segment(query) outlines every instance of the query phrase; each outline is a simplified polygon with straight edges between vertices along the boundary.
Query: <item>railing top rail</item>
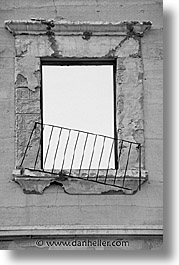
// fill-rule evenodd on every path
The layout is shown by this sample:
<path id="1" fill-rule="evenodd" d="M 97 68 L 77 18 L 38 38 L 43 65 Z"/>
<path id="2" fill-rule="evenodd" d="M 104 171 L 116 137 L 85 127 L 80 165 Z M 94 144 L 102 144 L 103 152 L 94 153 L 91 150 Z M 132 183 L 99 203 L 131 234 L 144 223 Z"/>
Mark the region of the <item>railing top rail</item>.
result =
<path id="1" fill-rule="evenodd" d="M 44 123 L 41 123 L 36 121 L 35 123 L 43 126 L 48 126 L 52 127 L 66 130 L 79 132 L 91 135 L 95 135 L 94 136 L 96 135 L 102 137 L 109 138 L 107 139 L 112 139 L 118 141 L 120 141 L 133 144 L 137 145 L 141 145 L 142 144 L 133 141 L 125 140 L 121 139 L 108 136 L 100 134 L 98 134 L 94 133 L 81 130 L 70 128 L 65 127 L 61 126 L 48 124 Z"/>
<path id="2" fill-rule="evenodd" d="M 136 156 L 136 163 L 138 159 L 138 166 L 136 166 L 138 170 L 138 183 L 139 191 L 142 182 L 141 167 L 142 169 L 141 158 L 141 144 L 132 141 L 114 138 L 109 136 L 89 132 L 81 130 L 68 128 L 61 126 L 43 123 L 36 121 L 30 134 L 20 165 L 21 167 L 38 171 L 46 172 L 57 175 L 67 175 L 67 176 L 90 181 L 119 188 L 131 190 L 130 183 L 127 184 L 130 187 L 126 187 L 126 179 L 128 178 L 128 168 L 130 165 L 130 156 L 132 151 L 134 151 Z M 84 172 L 80 173 L 82 169 L 87 170 L 87 174 L 84 177 Z M 91 168 L 96 171 L 91 176 Z M 133 143 L 138 150 L 132 149 Z M 100 170 L 105 170 L 101 175 Z M 109 171 L 113 169 L 113 174 Z M 92 135 L 91 139 L 88 138 Z M 45 128 L 47 128 L 46 133 Z M 46 137 L 44 141 L 42 140 Z M 73 170 L 78 170 L 74 172 Z M 82 138 L 80 135 L 81 132 Z"/>

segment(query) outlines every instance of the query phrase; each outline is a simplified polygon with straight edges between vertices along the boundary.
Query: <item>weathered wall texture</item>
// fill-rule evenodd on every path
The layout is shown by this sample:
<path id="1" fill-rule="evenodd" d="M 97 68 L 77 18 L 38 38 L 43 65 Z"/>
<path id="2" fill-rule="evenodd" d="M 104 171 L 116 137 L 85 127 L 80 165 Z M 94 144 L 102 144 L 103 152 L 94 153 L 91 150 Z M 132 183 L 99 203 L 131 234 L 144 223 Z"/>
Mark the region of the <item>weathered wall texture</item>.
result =
<path id="1" fill-rule="evenodd" d="M 141 53 L 141 38 L 134 33 L 129 32 L 127 36 L 104 36 L 92 36 L 88 41 L 83 39 L 83 37 L 73 32 L 67 36 L 56 36 L 52 27 L 45 35 L 34 35 L 25 31 L 26 35 L 15 35 L 15 42 L 16 55 L 15 60 L 15 99 L 16 143 L 17 160 L 16 165 L 18 165 L 22 159 L 31 130 L 35 121 L 40 121 L 40 96 L 39 92 L 40 88 L 40 58 L 48 57 L 61 59 L 66 58 L 86 58 L 111 59 L 116 58 L 117 62 L 116 73 L 116 114 L 118 138 L 143 144 L 144 142 L 144 119 L 143 100 L 144 96 L 143 89 L 143 65 Z M 135 145 L 132 148 L 129 164 L 129 168 L 134 168 L 138 166 L 138 150 Z M 129 144 L 123 142 L 122 157 L 120 167 L 124 169 L 128 151 Z M 31 22 L 31 28 L 36 22 Z M 38 149 L 38 144 L 32 143 Z M 37 27 L 42 25 L 36 24 Z M 24 26 L 27 24 L 24 21 Z M 144 152 L 142 157 L 144 158 Z"/>
<path id="2" fill-rule="evenodd" d="M 0 90 L 0 173 L 0 231 L 4 227 L 31 227 L 35 225 L 41 226 L 52 225 L 87 225 L 101 226 L 105 225 L 122 226 L 150 227 L 162 224 L 162 183 L 163 179 L 162 166 L 162 58 L 162 1 L 144 0 L 117 0 L 107 1 L 103 0 L 93 1 L 70 1 L 56 0 L 36 1 L 32 2 L 19 0 L 11 1 L 1 1 L 0 10 L 0 81 L 1 85 Z M 138 124 L 129 122 L 127 115 L 123 121 L 117 120 L 121 128 L 121 122 L 128 125 L 129 131 L 123 130 L 123 136 L 129 136 L 134 131 L 133 138 L 137 141 L 145 140 L 145 166 L 149 174 L 149 180 L 139 193 L 133 196 L 110 196 L 102 195 L 98 196 L 78 195 L 70 196 L 64 193 L 60 186 L 54 184 L 46 190 L 42 196 L 24 194 L 19 186 L 12 179 L 12 172 L 16 164 L 17 146 L 16 139 L 23 139 L 24 144 L 27 140 L 26 130 L 31 128 L 33 121 L 39 117 L 40 109 L 38 103 L 40 87 L 39 80 L 39 56 L 50 54 L 57 52 L 64 56 L 90 56 L 90 52 L 95 56 L 102 56 L 109 52 L 109 45 L 112 51 L 123 38 L 111 40 L 107 46 L 93 38 L 91 45 L 87 50 L 83 44 L 85 41 L 81 39 L 81 49 L 76 49 L 77 40 L 73 37 L 68 44 L 70 39 L 63 37 L 58 37 L 56 45 L 45 46 L 47 42 L 43 42 L 44 38 L 39 36 L 36 48 L 30 37 L 22 36 L 16 40 L 4 27 L 4 20 L 29 20 L 33 17 L 58 20 L 63 19 L 74 21 L 110 21 L 114 22 L 127 20 L 152 21 L 152 29 L 145 34 L 140 43 L 131 38 L 126 46 L 133 49 L 133 54 L 138 53 L 140 44 L 141 59 L 137 56 L 128 57 L 128 50 L 116 49 L 115 53 L 119 52 L 118 56 L 122 58 L 118 62 L 120 84 L 120 75 L 123 79 L 123 90 L 128 94 L 132 93 L 134 98 L 142 91 L 140 106 L 142 105 L 141 118 L 144 122 L 138 117 Z M 120 85 L 117 89 L 120 110 L 124 94 L 121 93 Z M 17 132 L 23 135 L 19 138 L 15 132 L 15 127 L 23 123 L 23 128 Z M 33 74 L 28 76 L 27 71 L 29 67 L 33 68 Z M 127 81 L 128 89 L 125 88 L 125 78 Z M 32 59 L 35 53 L 36 59 Z M 135 67 L 138 71 L 132 71 Z M 31 105 L 25 104 L 30 101 Z M 15 51 L 15 40 L 17 49 Z M 30 87 L 26 84 L 28 80 Z M 136 89 L 130 91 L 131 87 Z M 26 108 L 31 106 L 31 110 Z M 24 38 L 26 43 L 24 46 Z"/>

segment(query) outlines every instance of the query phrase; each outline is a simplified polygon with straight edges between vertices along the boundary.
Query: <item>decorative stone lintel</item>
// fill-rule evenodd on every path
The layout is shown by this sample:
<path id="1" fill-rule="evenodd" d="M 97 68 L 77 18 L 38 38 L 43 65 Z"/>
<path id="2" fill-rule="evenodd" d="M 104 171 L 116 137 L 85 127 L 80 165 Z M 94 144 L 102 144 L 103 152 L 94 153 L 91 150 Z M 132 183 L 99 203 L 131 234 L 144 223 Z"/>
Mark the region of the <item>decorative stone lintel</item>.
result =
<path id="1" fill-rule="evenodd" d="M 84 179 L 88 177 L 87 170 L 81 170 L 80 177 L 82 178 L 78 178 L 78 174 L 79 170 L 73 170 L 72 176 L 68 176 L 69 172 L 64 170 L 61 175 L 55 175 L 47 172 L 28 170 L 30 169 L 21 169 L 23 168 L 13 170 L 13 180 L 18 183 L 26 194 L 42 194 L 45 188 L 49 187 L 52 183 L 56 183 L 62 186 L 65 192 L 69 194 L 92 195 L 96 194 L 107 195 L 131 195 L 136 193 L 139 188 L 138 170 L 127 170 L 126 175 L 125 183 L 125 187 L 120 188 L 112 185 L 116 170 L 109 170 L 111 180 L 109 179 L 106 185 L 101 183 L 95 182 L 96 176 L 96 170 L 91 170 L 88 179 Z M 124 170 L 119 170 L 116 177 L 116 184 L 122 187 Z M 148 180 L 148 175 L 147 171 L 143 170 L 141 172 L 141 185 Z M 105 170 L 100 170 L 99 175 L 99 181 L 103 182 L 105 177 Z"/>
<path id="2" fill-rule="evenodd" d="M 152 24 L 150 21 L 145 21 L 141 22 L 137 21 L 110 22 L 103 22 L 99 21 L 95 22 L 83 21 L 85 22 L 77 21 L 73 22 L 73 21 L 62 20 L 58 21 L 52 20 L 48 20 L 41 18 L 34 18 L 30 20 L 11 20 L 5 21 L 5 28 L 9 30 L 13 35 L 30 34 L 36 35 L 43 34 L 48 34 L 53 28 L 53 32 L 57 35 L 70 35 L 75 34 L 75 35 L 87 33 L 91 35 L 136 35 L 143 36 L 144 32 L 150 29 Z"/>

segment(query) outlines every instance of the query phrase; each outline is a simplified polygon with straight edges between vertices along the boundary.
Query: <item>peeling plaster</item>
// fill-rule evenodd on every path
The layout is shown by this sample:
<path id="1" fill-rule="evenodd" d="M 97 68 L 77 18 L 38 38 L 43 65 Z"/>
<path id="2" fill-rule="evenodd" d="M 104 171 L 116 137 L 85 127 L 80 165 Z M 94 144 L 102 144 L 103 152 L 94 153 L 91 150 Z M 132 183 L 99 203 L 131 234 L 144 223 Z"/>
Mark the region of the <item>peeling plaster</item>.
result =
<path id="1" fill-rule="evenodd" d="M 79 194 L 83 195 L 87 194 L 92 195 L 96 194 L 107 195 L 131 195 L 136 193 L 139 187 L 138 171 L 134 170 L 133 171 L 129 170 L 127 171 L 125 183 L 125 187 L 130 189 L 119 188 L 114 186 L 105 185 L 95 182 L 90 182 L 90 179 L 85 181 L 85 177 L 87 177 L 87 173 L 82 171 L 81 176 L 83 176 L 84 180 L 77 178 L 77 173 L 73 172 L 74 176 L 72 177 L 67 176 L 68 172 L 64 173 L 59 176 L 54 176 L 53 174 L 40 172 L 36 172 L 26 169 L 25 170 L 21 168 L 22 169 L 17 169 L 13 171 L 14 181 L 18 183 L 22 187 L 24 194 L 42 194 L 47 187 L 54 183 L 59 184 L 63 188 L 65 192 L 72 195 L 75 194 Z M 118 173 L 117 184 L 122 186 L 124 172 L 122 171 Z M 142 171 L 142 175 L 141 184 L 145 183 L 148 178 L 146 171 Z M 99 177 L 101 182 L 105 177 L 105 173 L 104 175 L 102 169 Z M 110 170 L 112 175 L 111 174 L 111 178 L 114 178 L 115 170 Z M 92 173 L 93 177 L 90 176 L 89 178 L 94 179 L 97 177 Z"/>
<path id="2" fill-rule="evenodd" d="M 28 83 L 27 78 L 25 77 L 21 74 L 17 74 L 16 81 L 15 82 L 15 86 L 18 87 L 27 87 Z"/>
<path id="3" fill-rule="evenodd" d="M 16 38 L 16 56 L 21 57 L 21 56 L 25 56 L 29 51 L 29 47 L 32 43 L 32 40 L 28 40 L 28 39 L 24 41 L 20 40 L 21 39 Z"/>
<path id="4" fill-rule="evenodd" d="M 95 36 L 91 36 L 91 38 L 87 40 L 85 40 L 80 36 L 76 36 L 70 35 L 72 36 L 56 36 L 52 38 L 53 42 L 51 43 L 48 38 L 47 37 L 48 41 L 50 54 L 54 56 L 54 52 L 58 57 L 71 58 L 86 58 L 84 57 L 91 58 L 100 58 L 104 59 L 104 57 L 109 57 L 105 55 L 109 52 L 109 49 L 111 49 L 115 48 L 124 37 L 122 36 L 114 37 L 112 36 L 106 39 L 106 37 L 102 36 L 101 37 Z M 55 44 L 55 45 L 52 50 L 51 44 Z"/>
<path id="5" fill-rule="evenodd" d="M 144 130 L 142 129 L 135 129 L 137 130 L 133 130 L 133 137 L 136 142 L 143 144 L 144 142 Z"/>
<path id="6" fill-rule="evenodd" d="M 122 41 L 121 39 L 121 41 L 117 46 L 109 51 L 105 56 L 108 57 L 130 57 L 128 56 L 134 57 L 138 57 L 139 51 L 139 40 L 133 37 L 126 36 Z"/>
<path id="7" fill-rule="evenodd" d="M 143 107 L 143 87 L 141 78 L 143 77 L 143 72 L 142 65 L 139 58 L 131 58 L 127 57 L 129 58 L 124 60 L 124 70 L 117 71 L 117 119 L 118 137 L 122 139 L 126 139 L 130 141 L 133 141 L 144 144 L 144 123 L 143 118 L 144 120 Z M 129 162 L 129 168 L 137 166 L 138 162 L 138 158 L 139 152 L 134 148 L 131 149 L 131 154 Z M 127 151 L 123 150 L 121 158 L 121 168 L 125 168 L 125 163 L 127 158 L 126 155 L 128 148 L 125 149 Z M 142 168 L 144 165 L 144 149 L 142 149 Z"/>
<path id="8" fill-rule="evenodd" d="M 15 65 L 15 71 L 16 77 L 15 75 L 16 80 L 16 84 L 18 84 L 18 78 L 21 77 L 27 82 L 26 86 L 32 91 L 35 91 L 36 88 L 40 86 L 40 77 L 41 76 L 37 75 L 37 71 L 40 71 L 40 62 L 39 58 L 37 58 L 30 56 L 26 56 L 24 57 L 16 58 Z"/>
<path id="9" fill-rule="evenodd" d="M 129 37 L 131 38 L 128 38 L 119 45 L 115 50 L 115 56 L 120 57 L 127 57 L 133 55 L 138 54 L 139 48 L 139 44 L 138 40 L 133 39 L 135 38 Z"/>
<path id="10" fill-rule="evenodd" d="M 61 54 L 61 50 L 60 52 L 59 47 L 57 41 L 55 37 L 55 34 L 54 33 L 49 31 L 47 34 L 48 36 L 48 40 L 50 44 L 50 46 L 53 51 L 53 53 L 51 53 L 51 56 L 57 57 L 61 56 L 59 57 L 63 56 Z"/>

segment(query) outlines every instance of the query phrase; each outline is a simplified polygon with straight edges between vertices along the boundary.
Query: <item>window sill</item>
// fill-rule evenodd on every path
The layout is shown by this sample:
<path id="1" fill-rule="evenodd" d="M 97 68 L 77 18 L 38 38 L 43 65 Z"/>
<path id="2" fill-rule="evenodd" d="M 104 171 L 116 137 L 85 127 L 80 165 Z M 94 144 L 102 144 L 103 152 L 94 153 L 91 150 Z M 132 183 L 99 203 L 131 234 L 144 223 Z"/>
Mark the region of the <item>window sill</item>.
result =
<path id="1" fill-rule="evenodd" d="M 102 183 L 105 177 L 105 170 L 99 170 L 99 182 L 101 179 L 101 183 L 95 181 L 95 174 L 96 170 L 90 170 L 90 175 L 87 181 L 85 178 L 87 175 L 87 170 L 81 170 L 80 174 L 83 178 L 79 179 L 79 170 L 72 170 L 73 176 L 68 176 L 68 171 L 63 170 L 62 175 L 55 175 L 49 172 L 34 171 L 29 169 L 21 169 L 23 168 L 13 170 L 13 180 L 20 185 L 23 190 L 24 194 L 43 194 L 44 190 L 48 187 L 53 183 L 61 185 L 65 193 L 73 195 L 73 194 L 90 195 L 96 194 L 103 195 L 133 195 L 138 191 L 139 187 L 138 170 L 135 169 L 131 170 L 127 170 L 126 174 L 125 185 L 124 187 L 116 187 L 111 185 L 115 174 L 116 170 L 112 169 L 108 171 L 111 176 L 111 182 L 110 180 L 105 184 Z M 141 185 L 148 180 L 148 174 L 146 170 L 141 170 Z M 118 184 L 122 186 L 123 177 L 124 171 L 122 170 L 117 172 L 117 180 Z"/>

